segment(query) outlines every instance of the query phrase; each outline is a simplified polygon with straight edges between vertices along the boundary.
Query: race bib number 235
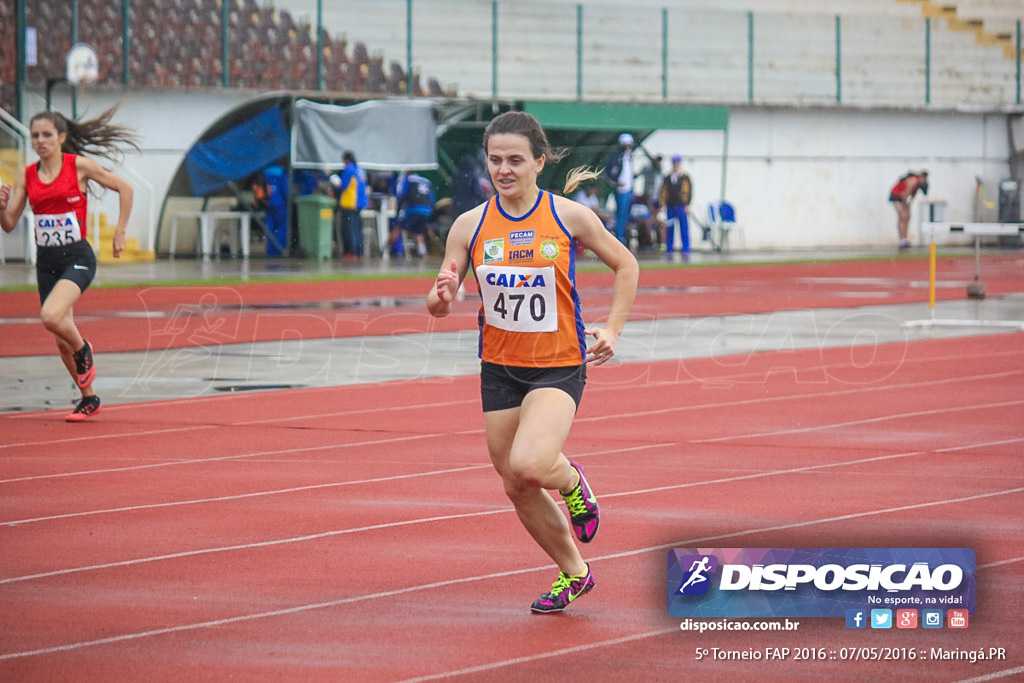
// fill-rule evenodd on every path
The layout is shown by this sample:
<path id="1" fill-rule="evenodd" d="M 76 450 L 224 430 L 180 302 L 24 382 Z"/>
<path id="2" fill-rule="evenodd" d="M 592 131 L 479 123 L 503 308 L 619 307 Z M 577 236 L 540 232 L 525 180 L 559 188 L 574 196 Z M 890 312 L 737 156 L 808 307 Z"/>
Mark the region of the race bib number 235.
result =
<path id="1" fill-rule="evenodd" d="M 82 236 L 81 228 L 74 212 L 63 214 L 36 215 L 34 222 L 36 244 L 43 247 L 56 246 L 65 246 L 81 240 Z"/>

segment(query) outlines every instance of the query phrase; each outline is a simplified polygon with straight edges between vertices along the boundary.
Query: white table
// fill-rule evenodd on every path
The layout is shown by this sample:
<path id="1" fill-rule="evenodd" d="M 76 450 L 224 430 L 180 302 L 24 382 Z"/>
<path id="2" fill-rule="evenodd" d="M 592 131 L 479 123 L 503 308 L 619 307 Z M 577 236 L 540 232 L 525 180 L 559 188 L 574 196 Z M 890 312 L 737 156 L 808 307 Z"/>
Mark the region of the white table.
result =
<path id="1" fill-rule="evenodd" d="M 213 244 L 214 234 L 217 222 L 226 220 L 237 221 L 241 252 L 244 259 L 248 259 L 250 255 L 251 227 L 251 216 L 249 212 L 224 211 L 179 211 L 172 218 L 169 248 L 172 258 L 176 253 L 177 237 L 179 220 L 183 218 L 197 220 L 199 227 L 199 251 L 204 258 L 209 258 L 213 251 Z"/>

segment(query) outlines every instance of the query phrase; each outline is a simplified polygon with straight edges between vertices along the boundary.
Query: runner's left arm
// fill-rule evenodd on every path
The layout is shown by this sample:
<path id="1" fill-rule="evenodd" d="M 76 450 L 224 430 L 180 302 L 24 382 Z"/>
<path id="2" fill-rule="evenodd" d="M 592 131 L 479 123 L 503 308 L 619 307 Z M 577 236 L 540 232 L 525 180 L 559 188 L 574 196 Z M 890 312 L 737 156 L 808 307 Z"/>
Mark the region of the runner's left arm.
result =
<path id="1" fill-rule="evenodd" d="M 110 190 L 117 192 L 119 196 L 119 208 L 117 224 L 113 239 L 113 255 L 117 259 L 125 248 L 127 224 L 133 204 L 134 190 L 130 183 L 119 176 L 101 166 L 93 160 L 79 156 L 77 160 L 79 179 L 84 186 L 86 181 L 91 180 Z M 83 192 L 87 191 L 83 186 Z"/>

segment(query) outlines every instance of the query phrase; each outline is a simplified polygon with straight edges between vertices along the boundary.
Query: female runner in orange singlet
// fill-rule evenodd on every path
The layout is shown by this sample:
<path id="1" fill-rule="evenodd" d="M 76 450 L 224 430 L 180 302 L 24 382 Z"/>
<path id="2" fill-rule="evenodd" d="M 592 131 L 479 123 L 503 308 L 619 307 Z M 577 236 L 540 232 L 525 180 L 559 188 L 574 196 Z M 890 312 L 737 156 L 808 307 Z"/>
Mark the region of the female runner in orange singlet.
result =
<path id="1" fill-rule="evenodd" d="M 571 536 L 586 544 L 594 538 L 601 517 L 597 501 L 580 466 L 561 453 L 583 393 L 587 366 L 604 364 L 613 356 L 636 291 L 639 269 L 634 256 L 608 231 L 592 209 L 539 188 L 537 180 L 547 161 L 563 158 L 565 150 L 553 151 L 537 119 L 523 112 L 508 112 L 493 119 L 484 132 L 483 143 L 496 196 L 456 218 L 448 235 L 443 265 L 427 298 L 428 311 L 436 317 L 447 315 L 471 264 L 481 292 L 480 329 L 481 391 L 488 452 L 523 526 L 560 569 L 552 588 L 531 604 L 535 613 L 559 612 L 594 586 L 593 574 Z M 613 301 L 604 327 L 584 326 L 574 275 L 577 242 L 590 250 L 614 272 Z M 570 171 L 564 192 L 571 192 L 581 181 L 601 175 L 581 168 Z M 557 490 L 567 504 L 571 526 L 548 491 Z"/>

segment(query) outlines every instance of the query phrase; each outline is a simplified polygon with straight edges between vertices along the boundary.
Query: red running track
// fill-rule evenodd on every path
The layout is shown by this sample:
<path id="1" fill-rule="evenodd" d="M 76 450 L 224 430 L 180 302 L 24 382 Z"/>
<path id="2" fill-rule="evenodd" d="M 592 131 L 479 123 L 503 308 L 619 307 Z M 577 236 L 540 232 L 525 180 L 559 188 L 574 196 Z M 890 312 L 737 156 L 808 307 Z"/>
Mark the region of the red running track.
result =
<path id="1" fill-rule="evenodd" d="M 521 529 L 484 454 L 476 381 L 471 377 L 228 396 L 104 408 L 102 419 L 76 426 L 54 421 L 50 412 L 0 417 L 0 681 L 610 681 L 914 681 L 1019 680 L 1024 674 L 1022 567 L 1024 563 L 1024 464 L 1024 334 L 1002 334 L 879 348 L 874 379 L 857 383 L 849 348 L 758 354 L 726 368 L 710 359 L 595 368 L 566 451 L 585 465 L 604 512 L 600 535 L 585 550 L 598 586 L 562 615 L 532 615 L 528 604 L 553 581 L 556 571 Z M 972 547 L 978 552 L 978 610 L 965 631 L 849 631 L 836 619 L 801 620 L 796 632 L 683 632 L 665 610 L 666 550 L 690 547 Z M 760 652 L 772 647 L 809 648 L 1006 648 L 1007 660 L 989 661 L 733 661 L 697 660 L 698 648 Z"/>

